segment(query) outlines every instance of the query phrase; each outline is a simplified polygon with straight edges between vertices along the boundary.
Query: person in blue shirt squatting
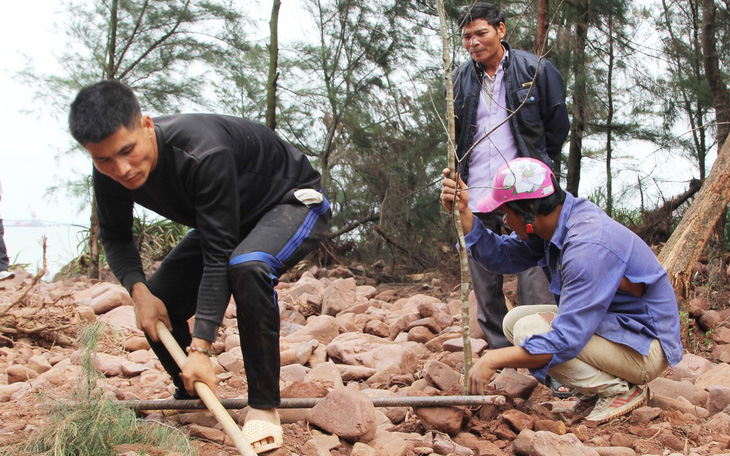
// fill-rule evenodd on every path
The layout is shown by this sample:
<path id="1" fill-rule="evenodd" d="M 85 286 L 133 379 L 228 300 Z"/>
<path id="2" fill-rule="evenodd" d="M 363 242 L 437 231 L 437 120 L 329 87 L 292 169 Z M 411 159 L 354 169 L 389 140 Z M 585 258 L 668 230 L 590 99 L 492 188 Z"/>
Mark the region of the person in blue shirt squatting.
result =
<path id="1" fill-rule="evenodd" d="M 530 158 L 516 158 L 502 166 L 493 180 L 491 192 L 476 204 L 482 213 L 501 210 L 505 222 L 513 232 L 512 236 L 498 235 L 486 229 L 470 210 L 468 190 L 461 180 L 458 187 L 446 168 L 441 199 L 446 208 L 452 210 L 454 201 L 458 201 L 468 251 L 471 256 L 488 270 L 509 275 L 539 265 L 545 271 L 558 304 L 516 307 L 506 315 L 503 326 L 505 335 L 516 346 L 490 350 L 477 361 L 469 375 L 469 392 L 484 395 L 485 387 L 497 370 L 503 368 L 529 368 L 533 376 L 542 382 L 548 374 L 570 388 L 577 397 L 576 412 L 593 422 L 602 423 L 627 413 L 644 403 L 647 397 L 645 384 L 681 361 L 682 352 L 677 301 L 667 274 L 648 245 L 635 234 L 606 215 L 598 206 L 583 198 L 576 198 L 561 189 L 551 169 L 540 161 Z"/>

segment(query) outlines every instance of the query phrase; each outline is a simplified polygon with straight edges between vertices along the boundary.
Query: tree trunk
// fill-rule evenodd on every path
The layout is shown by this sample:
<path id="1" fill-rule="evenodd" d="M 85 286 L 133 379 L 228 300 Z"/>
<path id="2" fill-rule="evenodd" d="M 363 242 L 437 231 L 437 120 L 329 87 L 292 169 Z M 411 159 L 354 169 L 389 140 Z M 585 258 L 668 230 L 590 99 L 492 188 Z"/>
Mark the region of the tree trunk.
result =
<path id="1" fill-rule="evenodd" d="M 575 80 L 573 90 L 573 117 L 571 125 L 569 152 L 567 167 L 566 190 L 577 197 L 578 194 L 581 168 L 582 148 L 582 141 L 585 129 L 584 113 L 586 101 L 586 79 L 585 50 L 587 41 L 588 25 L 589 4 L 588 0 L 580 0 L 577 5 L 576 41 L 575 56 L 573 66 L 573 71 Z"/>
<path id="2" fill-rule="evenodd" d="M 549 0 L 538 0 L 537 30 L 537 34 L 534 55 L 541 56 L 546 46 L 547 37 L 549 26 L 548 14 L 549 10 Z"/>
<path id="3" fill-rule="evenodd" d="M 730 132 L 730 97 L 727 86 L 720 71 L 717 53 L 715 17 L 716 8 L 714 0 L 702 0 L 702 39 L 703 62 L 706 77 L 710 85 L 713 97 L 717 126 L 717 132 L 718 150 L 722 150 L 724 143 Z"/>
<path id="4" fill-rule="evenodd" d="M 279 12 L 281 4 L 281 0 L 274 0 L 272 10 L 270 22 L 269 67 L 267 86 L 267 99 L 266 124 L 271 130 L 275 130 L 276 126 L 277 82 L 278 78 L 278 24 Z"/>
<path id="5" fill-rule="evenodd" d="M 471 333 L 469 311 L 469 290 L 470 278 L 468 268 L 467 256 L 458 202 L 454 202 L 454 209 L 452 216 L 457 236 L 459 252 L 461 279 L 462 327 L 464 369 L 463 384 L 463 394 L 467 394 L 469 372 L 472 366 Z M 456 162 L 455 145 L 455 125 L 453 83 L 451 65 L 449 34 L 447 23 L 447 17 L 443 0 L 437 0 L 441 29 L 443 66 L 446 86 L 447 117 L 448 139 L 447 144 L 448 150 L 447 161 L 451 176 L 458 182 L 458 167 L 455 166 Z"/>
<path id="6" fill-rule="evenodd" d="M 716 118 L 718 151 L 721 151 L 730 131 L 730 103 L 727 86 L 723 80 L 722 73 L 720 72 L 717 54 L 715 16 L 716 9 L 714 0 L 702 0 L 702 45 L 704 70 L 712 92 Z M 724 260 L 724 254 L 725 248 L 724 243 L 725 217 L 721 216 L 718 221 L 709 240 L 707 250 L 709 261 L 708 265 L 710 282 L 717 287 L 722 288 L 727 282 L 727 277 Z"/>
<path id="7" fill-rule="evenodd" d="M 606 212 L 609 216 L 613 216 L 612 177 L 612 124 L 614 113 L 612 82 L 614 63 L 615 55 L 614 57 L 613 17 L 609 15 L 608 22 L 608 38 L 609 46 L 607 82 L 607 88 L 608 108 L 606 124 L 606 173 L 607 177 L 606 190 Z"/>
<path id="8" fill-rule="evenodd" d="M 667 271 L 678 296 L 686 299 L 688 295 L 692 268 L 701 255 L 716 223 L 725 213 L 727 205 L 730 200 L 730 142 L 726 141 L 716 161 L 712 167 L 709 175 L 703 184 L 694 202 L 690 207 L 658 256 L 659 260 Z"/>

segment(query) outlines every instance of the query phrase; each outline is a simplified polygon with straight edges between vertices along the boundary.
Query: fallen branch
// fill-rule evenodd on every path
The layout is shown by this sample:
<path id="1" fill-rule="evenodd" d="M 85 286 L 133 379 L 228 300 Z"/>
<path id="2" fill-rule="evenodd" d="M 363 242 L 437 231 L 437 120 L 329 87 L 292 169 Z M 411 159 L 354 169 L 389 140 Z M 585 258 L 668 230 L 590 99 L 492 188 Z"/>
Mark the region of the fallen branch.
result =
<path id="1" fill-rule="evenodd" d="M 43 266 L 41 270 L 36 273 L 31 282 L 29 286 L 12 302 L 4 309 L 0 313 L 0 317 L 6 315 L 9 310 L 23 301 L 23 300 L 28 294 L 35 286 L 45 274 L 47 270 L 47 261 L 46 257 L 47 243 L 47 239 L 44 235 L 42 239 L 43 245 Z"/>

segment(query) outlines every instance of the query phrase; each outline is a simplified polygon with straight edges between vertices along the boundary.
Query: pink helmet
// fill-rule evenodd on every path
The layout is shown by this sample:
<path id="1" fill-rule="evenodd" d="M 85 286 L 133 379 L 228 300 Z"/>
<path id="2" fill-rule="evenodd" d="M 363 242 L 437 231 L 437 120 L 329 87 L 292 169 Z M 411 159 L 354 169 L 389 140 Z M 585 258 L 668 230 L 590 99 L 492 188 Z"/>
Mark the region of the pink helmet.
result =
<path id="1" fill-rule="evenodd" d="M 506 202 L 519 200 L 543 198 L 553 194 L 555 190 L 552 180 L 553 172 L 545 163 L 533 158 L 520 157 L 504 164 L 498 171 L 493 180 L 491 192 L 477 203 L 477 209 L 481 212 L 486 213 L 494 211 Z"/>

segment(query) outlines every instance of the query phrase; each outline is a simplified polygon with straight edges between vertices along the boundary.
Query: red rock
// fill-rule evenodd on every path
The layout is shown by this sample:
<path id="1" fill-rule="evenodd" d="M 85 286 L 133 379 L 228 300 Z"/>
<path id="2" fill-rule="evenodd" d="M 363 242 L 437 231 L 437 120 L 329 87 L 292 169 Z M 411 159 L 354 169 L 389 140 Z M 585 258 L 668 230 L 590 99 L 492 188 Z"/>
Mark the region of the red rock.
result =
<path id="1" fill-rule="evenodd" d="M 341 326 L 337 323 L 334 317 L 327 315 L 321 315 L 308 318 L 306 326 L 285 337 L 285 339 L 294 342 L 301 342 L 309 340 L 313 337 L 321 343 L 326 345 L 333 341 L 340 333 Z"/>
<path id="2" fill-rule="evenodd" d="M 696 387 L 707 389 L 712 386 L 717 385 L 730 387 L 730 364 L 722 363 L 712 367 L 711 369 L 702 374 L 696 379 L 695 384 Z"/>
<path id="3" fill-rule="evenodd" d="M 93 298 L 89 304 L 90 307 L 94 309 L 94 312 L 98 315 L 106 313 L 120 306 L 132 306 L 133 302 L 128 292 L 122 286 L 113 286 L 100 295 Z"/>
<path id="4" fill-rule="evenodd" d="M 681 451 L 685 448 L 685 444 L 683 440 L 674 435 L 671 431 L 663 431 L 657 436 L 657 440 L 665 446 L 673 450 L 677 451 Z"/>
<path id="5" fill-rule="evenodd" d="M 124 339 L 124 349 L 129 352 L 132 352 L 140 350 L 149 350 L 150 348 L 149 344 L 147 340 L 144 336 L 131 336 Z"/>
<path id="6" fill-rule="evenodd" d="M 369 320 L 365 325 L 363 332 L 369 334 L 379 337 L 385 338 L 389 337 L 390 333 L 390 328 L 387 324 L 382 321 L 376 320 Z"/>
<path id="7" fill-rule="evenodd" d="M 683 397 L 695 405 L 704 407 L 707 402 L 708 393 L 702 388 L 687 381 L 683 381 L 679 382 L 665 378 L 660 377 L 649 382 L 649 389 L 652 393 L 672 398 L 676 398 Z"/>
<path id="8" fill-rule="evenodd" d="M 648 403 L 649 406 L 663 409 L 678 410 L 684 413 L 688 413 L 701 418 L 709 417 L 709 413 L 705 408 L 693 405 L 693 404 L 657 394 L 652 393 Z"/>
<path id="9" fill-rule="evenodd" d="M 629 447 L 591 447 L 601 456 L 636 456 L 636 451 Z"/>
<path id="10" fill-rule="evenodd" d="M 633 440 L 628 437 L 622 433 L 618 432 L 614 433 L 610 436 L 610 442 L 612 446 L 617 447 L 626 447 L 631 448 L 633 445 Z"/>
<path id="11" fill-rule="evenodd" d="M 598 454 L 594 449 L 584 446 L 577 437 L 571 434 L 567 434 L 563 436 L 559 436 L 550 432 L 538 431 L 532 439 L 529 456 L 551 456 L 560 455 L 583 456 L 598 456 Z"/>
<path id="12" fill-rule="evenodd" d="M 46 372 L 52 368 L 51 364 L 46 357 L 39 355 L 34 355 L 29 358 L 27 365 L 27 367 L 33 370 L 39 374 Z"/>
<path id="13" fill-rule="evenodd" d="M 701 315 L 697 320 L 698 325 L 703 331 L 707 331 L 713 329 L 721 322 L 721 318 L 718 312 L 713 310 L 708 310 Z"/>
<path id="14" fill-rule="evenodd" d="M 244 366 L 242 356 L 242 352 L 241 347 L 235 347 L 229 351 L 220 354 L 217 359 L 221 366 L 226 369 L 226 371 L 230 372 L 234 374 L 239 374 L 243 372 Z"/>
<path id="15" fill-rule="evenodd" d="M 634 410 L 631 414 L 631 423 L 642 425 L 646 424 L 658 417 L 661 413 L 663 409 L 656 407 L 643 406 Z"/>
<path id="16" fill-rule="evenodd" d="M 339 388 L 344 386 L 341 374 L 339 368 L 335 364 L 329 361 L 317 365 L 305 375 L 305 382 L 318 382 L 324 385 L 327 385 L 331 388 Z"/>
<path id="17" fill-rule="evenodd" d="M 424 326 L 418 326 L 411 328 L 408 332 L 407 340 L 418 343 L 424 344 L 432 339 L 437 335 Z"/>
<path id="18" fill-rule="evenodd" d="M 364 334 L 346 333 L 340 335 L 327 345 L 326 351 L 328 356 L 337 363 L 366 366 L 380 371 L 391 366 L 395 366 L 395 373 L 401 374 L 415 371 L 417 364 L 417 359 L 413 350 L 400 344 L 381 338 Z"/>
<path id="19" fill-rule="evenodd" d="M 566 434 L 567 430 L 565 424 L 561 421 L 544 419 L 535 421 L 534 430 L 537 431 L 548 431 L 558 435 L 562 435 Z"/>
<path id="20" fill-rule="evenodd" d="M 471 418 L 471 414 L 466 408 L 460 407 L 434 407 L 424 408 L 414 407 L 414 411 L 424 426 L 428 430 L 434 430 L 452 435 L 458 434 L 461 430 L 463 425 Z"/>
<path id="21" fill-rule="evenodd" d="M 710 414 L 715 414 L 725 409 L 730 403 L 730 387 L 717 385 L 710 387 L 708 392 L 709 394 L 707 404 L 707 408 Z"/>
<path id="22" fill-rule="evenodd" d="M 505 411 L 502 415 L 502 419 L 514 430 L 518 433 L 526 429 L 529 430 L 533 429 L 535 424 L 536 418 L 520 411 L 516 409 L 510 409 Z"/>
<path id="23" fill-rule="evenodd" d="M 404 456 L 407 454 L 408 448 L 404 439 L 399 435 L 394 433 L 382 431 L 378 431 L 373 439 L 367 444 L 376 450 L 375 451 L 378 456 Z"/>
<path id="24" fill-rule="evenodd" d="M 668 378 L 677 381 L 687 380 L 694 384 L 698 377 L 712 368 L 713 366 L 712 362 L 702 357 L 693 354 L 685 353 L 680 363 L 669 370 Z"/>
<path id="25" fill-rule="evenodd" d="M 12 384 L 4 385 L 0 385 L 0 403 L 8 402 L 17 394 L 23 391 L 27 391 L 31 389 L 31 385 L 27 382 L 17 382 Z"/>
<path id="26" fill-rule="evenodd" d="M 424 374 L 426 379 L 442 391 L 452 394 L 458 394 L 462 386 L 462 375 L 443 363 L 433 360 L 429 360 L 424 367 Z"/>
<path id="27" fill-rule="evenodd" d="M 519 434 L 513 442 L 515 454 L 521 456 L 525 456 L 529 455 L 530 451 L 531 442 L 535 435 L 535 431 L 525 429 L 519 433 Z"/>
<path id="28" fill-rule="evenodd" d="M 528 399 L 539 383 L 534 377 L 521 374 L 514 369 L 508 368 L 499 373 L 489 385 L 499 392 L 504 392 L 505 395 L 512 397 L 518 397 L 524 399 Z"/>
<path id="29" fill-rule="evenodd" d="M 314 425 L 328 432 L 348 441 L 362 441 L 366 442 L 372 439 L 376 434 L 375 409 L 369 398 L 360 392 L 349 388 L 336 388 L 307 413 L 307 420 Z"/>
<path id="30" fill-rule="evenodd" d="M 347 278 L 333 281 L 325 290 L 323 296 L 321 315 L 325 315 L 335 316 L 340 312 L 357 303 L 356 283 L 354 278 Z"/>
<path id="31" fill-rule="evenodd" d="M 188 434 L 192 437 L 208 440 L 219 444 L 223 444 L 227 435 L 222 431 L 208 427 L 205 427 L 193 424 L 188 427 Z"/>

